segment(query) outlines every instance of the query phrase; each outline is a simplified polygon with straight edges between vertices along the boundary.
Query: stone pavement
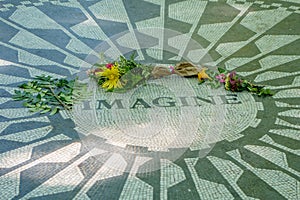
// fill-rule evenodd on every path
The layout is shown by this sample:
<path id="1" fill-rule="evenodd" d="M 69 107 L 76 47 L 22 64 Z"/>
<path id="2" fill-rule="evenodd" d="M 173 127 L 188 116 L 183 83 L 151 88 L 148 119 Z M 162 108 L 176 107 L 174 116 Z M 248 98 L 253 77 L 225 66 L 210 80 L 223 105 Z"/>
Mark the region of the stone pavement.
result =
<path id="1" fill-rule="evenodd" d="M 273 199 L 300 199 L 300 25 L 300 0 L 111 0 L 0 0 L 0 185 L 0 199 L 158 199 Z M 203 86 L 194 85 L 195 94 L 210 96 L 215 102 L 202 107 L 201 114 L 180 108 L 163 112 L 150 122 L 162 130 L 159 135 L 148 137 L 152 129 L 140 127 L 133 130 L 151 130 L 143 133 L 147 139 L 131 139 L 137 135 L 116 134 L 114 123 L 125 121 L 125 117 L 118 121 L 112 110 L 107 110 L 100 120 L 91 112 L 84 116 L 79 110 L 77 114 L 83 118 L 76 119 L 76 113 L 61 112 L 53 116 L 28 113 L 20 102 L 11 101 L 11 95 L 18 85 L 42 74 L 72 78 L 85 67 L 89 65 L 86 58 L 90 55 L 96 55 L 103 49 L 114 58 L 123 53 L 134 51 L 141 62 L 171 64 L 185 59 L 200 64 L 207 63 L 226 68 L 277 91 L 273 97 L 262 98 L 246 93 L 233 94 L 226 92 L 216 94 Z M 189 136 L 177 132 L 183 125 L 174 131 L 168 128 L 175 126 L 179 119 L 172 118 L 179 113 L 196 131 L 192 141 L 186 141 Z M 104 129 L 99 132 L 84 132 L 87 125 L 95 119 Z M 144 119 L 160 111 L 145 113 L 139 125 L 147 125 Z M 170 87 L 178 88 L 177 80 L 170 80 Z M 193 39 L 203 48 L 196 48 L 190 44 Z M 125 127 L 130 131 L 131 121 L 126 121 Z M 145 46 L 142 41 L 146 38 L 149 43 Z M 102 97 L 111 98 L 106 94 L 98 94 Z M 230 98 L 240 102 L 229 102 Z M 222 118 L 222 126 L 217 123 Z M 108 45 L 98 49 L 104 43 Z M 156 91 L 149 88 L 144 91 Z"/>

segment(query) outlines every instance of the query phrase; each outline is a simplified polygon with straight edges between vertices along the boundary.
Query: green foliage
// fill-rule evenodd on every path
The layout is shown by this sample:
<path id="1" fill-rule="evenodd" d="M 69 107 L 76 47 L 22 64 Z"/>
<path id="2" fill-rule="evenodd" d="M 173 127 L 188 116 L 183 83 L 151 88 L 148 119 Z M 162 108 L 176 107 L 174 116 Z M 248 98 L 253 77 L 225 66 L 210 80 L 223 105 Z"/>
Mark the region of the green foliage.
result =
<path id="1" fill-rule="evenodd" d="M 130 59 L 126 59 L 124 56 L 120 56 L 120 61 L 118 62 L 119 66 L 119 68 L 121 76 L 125 74 L 129 71 L 137 67 L 141 66 L 141 64 L 137 63 L 134 59 L 135 54 L 133 53 L 130 57 Z"/>
<path id="2" fill-rule="evenodd" d="M 235 92 L 248 91 L 252 93 L 256 94 L 259 96 L 270 96 L 274 95 L 274 92 L 269 89 L 265 89 L 264 86 L 254 84 L 246 80 L 242 77 L 238 75 L 237 75 L 235 71 L 230 72 L 224 69 L 219 67 L 218 70 L 219 74 L 211 74 L 215 72 L 210 72 L 210 77 L 214 77 L 212 81 L 211 80 L 209 84 L 213 87 L 218 87 L 221 85 L 220 80 L 216 79 L 216 75 L 221 76 L 222 73 L 224 78 L 223 80 L 225 89 L 228 90 Z M 217 81 L 218 83 L 215 82 Z"/>
<path id="3" fill-rule="evenodd" d="M 139 85 L 144 85 L 151 75 L 152 67 L 138 64 L 140 65 L 136 67 L 129 71 L 121 77 L 121 81 L 123 86 L 122 88 L 115 89 L 115 91 L 120 92 L 125 92 L 138 86 Z"/>
<path id="4" fill-rule="evenodd" d="M 18 87 L 22 90 L 15 90 L 15 94 L 13 95 L 13 99 L 19 101 L 24 101 L 23 105 L 29 109 L 29 111 L 34 112 L 46 113 L 50 112 L 50 115 L 54 115 L 61 109 L 70 110 L 74 102 L 73 99 L 73 93 L 75 85 L 75 80 L 58 79 L 50 76 L 40 75 L 42 76 L 36 76 L 33 81 L 28 82 L 21 85 Z"/>
<path id="5" fill-rule="evenodd" d="M 199 85 L 203 84 L 204 82 L 205 84 L 205 80 L 203 79 L 199 81 L 198 84 Z"/>
<path id="6" fill-rule="evenodd" d="M 101 75 L 97 75 L 96 72 L 102 72 L 112 65 L 116 67 L 118 70 L 120 75 L 119 79 L 122 86 L 123 87 L 117 87 L 109 89 L 106 89 L 107 92 L 124 92 L 137 86 L 137 85 L 145 83 L 146 79 L 150 77 L 152 68 L 149 67 L 145 65 L 143 65 L 139 63 L 134 60 L 135 56 L 134 52 L 130 57 L 131 58 L 127 59 L 123 56 L 119 56 L 119 60 L 102 64 L 97 63 L 93 65 L 93 67 L 88 73 L 90 78 L 93 78 L 97 82 L 99 86 L 103 85 L 105 81 L 109 80 L 110 79 L 106 76 Z M 106 59 L 101 59 L 104 60 Z"/>
<path id="7" fill-rule="evenodd" d="M 266 89 L 265 90 L 264 86 L 260 86 L 249 83 L 250 84 L 246 87 L 246 91 L 247 89 L 248 91 L 256 94 L 261 97 L 262 96 L 273 96 L 275 93 L 269 89 L 268 88 Z"/>
<path id="8" fill-rule="evenodd" d="M 208 85 L 209 85 L 213 88 L 217 88 L 221 87 L 221 85 L 219 81 L 215 78 L 218 74 L 218 73 L 212 70 L 208 70 L 207 73 L 208 76 L 212 78 L 211 81 L 209 78 L 208 81 Z M 219 73 L 220 71 L 220 69 L 222 68 L 218 68 Z"/>
<path id="9" fill-rule="evenodd" d="M 218 68 L 219 73 L 223 74 L 221 73 L 227 73 L 227 71 L 225 69 L 218 67 Z"/>
<path id="10" fill-rule="evenodd" d="M 97 81 L 98 85 L 102 85 L 107 79 L 107 78 L 102 76 L 98 77 L 95 76 L 95 78 Z"/>

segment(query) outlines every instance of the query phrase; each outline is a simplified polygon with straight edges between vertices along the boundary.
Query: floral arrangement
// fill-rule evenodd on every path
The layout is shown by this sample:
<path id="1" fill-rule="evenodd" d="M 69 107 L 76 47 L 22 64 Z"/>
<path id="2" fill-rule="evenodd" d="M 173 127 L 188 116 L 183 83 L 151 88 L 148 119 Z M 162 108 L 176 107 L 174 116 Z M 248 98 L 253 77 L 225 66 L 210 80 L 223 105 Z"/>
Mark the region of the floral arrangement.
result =
<path id="1" fill-rule="evenodd" d="M 127 89 L 131 89 L 139 83 L 146 80 L 150 74 L 151 66 L 141 65 L 143 64 L 137 63 L 134 59 L 134 54 L 129 58 L 131 59 L 127 59 L 121 55 L 119 61 L 109 62 L 105 64 L 100 64 L 96 63 L 93 67 L 93 69 L 87 71 L 87 73 L 91 78 L 95 79 L 100 86 L 110 92 L 115 91 L 123 91 Z"/>
<path id="2" fill-rule="evenodd" d="M 234 71 L 230 72 L 218 67 L 218 73 L 206 67 L 200 68 L 188 62 L 179 63 L 174 66 L 164 67 L 166 66 L 151 66 L 138 63 L 134 60 L 134 55 L 132 55 L 129 60 L 122 56 L 121 55 L 119 61 L 109 62 L 102 64 L 96 63 L 91 70 L 86 71 L 89 77 L 97 81 L 97 84 L 109 92 L 125 92 L 135 87 L 140 84 L 145 84 L 149 78 L 162 78 L 174 74 L 184 77 L 198 77 L 199 84 L 206 82 L 213 87 L 217 88 L 223 86 L 227 91 L 238 92 L 247 91 L 258 95 L 259 96 L 270 96 L 274 94 L 270 89 L 266 89 L 262 86 L 254 84 L 249 81 L 242 78 Z M 75 80 L 57 79 L 50 76 L 41 75 L 43 76 L 37 76 L 34 80 L 19 86 L 21 90 L 15 90 L 14 100 L 24 101 L 24 106 L 29 108 L 31 112 L 49 113 L 52 115 L 56 113 L 61 109 L 70 110 L 75 102 L 85 98 L 90 95 L 87 94 L 86 85 L 82 84 L 75 85 Z M 73 88 L 77 87 L 76 92 Z"/>
<path id="3" fill-rule="evenodd" d="M 223 85 L 225 89 L 226 90 L 234 92 L 238 92 L 247 91 L 258 95 L 259 96 L 270 96 L 274 95 L 274 92 L 269 89 L 265 89 L 265 87 L 261 85 L 257 85 L 252 83 L 249 81 L 244 79 L 240 76 L 234 71 L 229 72 L 222 68 L 218 68 L 218 74 L 214 76 L 214 81 L 218 82 L 217 86 Z M 203 77 L 208 79 L 213 80 L 209 77 Z M 205 76 L 206 75 L 201 75 L 201 77 Z"/>
<path id="4" fill-rule="evenodd" d="M 185 77 L 198 77 L 199 85 L 207 81 L 208 81 L 211 86 L 216 88 L 219 87 L 224 86 L 225 90 L 236 92 L 246 91 L 257 94 L 259 96 L 273 95 L 273 92 L 269 89 L 265 89 L 264 86 L 256 85 L 241 77 L 234 71 L 230 72 L 218 67 L 218 73 L 205 67 L 201 69 L 191 63 L 185 62 L 179 63 L 174 66 L 165 67 L 163 66 L 149 66 L 143 65 L 134 61 L 134 54 L 128 61 L 124 56 L 120 56 L 120 60 L 105 64 L 95 64 L 93 69 L 88 71 L 88 75 L 96 80 L 100 86 L 108 91 L 115 91 L 116 88 L 119 91 L 125 91 L 126 89 L 130 89 L 134 87 L 139 83 L 148 79 L 149 78 L 159 78 L 173 74 Z"/>

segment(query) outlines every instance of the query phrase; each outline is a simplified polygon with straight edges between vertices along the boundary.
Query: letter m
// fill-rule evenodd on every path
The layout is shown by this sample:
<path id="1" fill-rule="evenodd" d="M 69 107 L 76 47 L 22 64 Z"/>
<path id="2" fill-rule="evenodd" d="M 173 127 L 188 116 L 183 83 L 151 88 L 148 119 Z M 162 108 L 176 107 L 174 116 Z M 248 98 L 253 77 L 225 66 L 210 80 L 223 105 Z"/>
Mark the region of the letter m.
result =
<path id="1" fill-rule="evenodd" d="M 101 109 L 103 108 L 102 105 L 108 109 L 111 109 L 115 104 L 117 107 L 117 109 L 124 109 L 124 107 L 121 101 L 122 101 L 121 99 L 117 99 L 110 104 L 105 100 L 98 100 L 98 108 L 96 109 Z"/>

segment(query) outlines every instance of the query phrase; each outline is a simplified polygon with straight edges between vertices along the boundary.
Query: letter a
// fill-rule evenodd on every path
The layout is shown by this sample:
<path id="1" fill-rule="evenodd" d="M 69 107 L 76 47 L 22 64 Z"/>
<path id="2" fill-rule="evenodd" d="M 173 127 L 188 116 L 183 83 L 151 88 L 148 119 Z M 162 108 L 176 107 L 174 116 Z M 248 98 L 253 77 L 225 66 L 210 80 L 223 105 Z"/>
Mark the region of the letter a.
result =
<path id="1" fill-rule="evenodd" d="M 151 108 L 151 106 L 146 102 L 142 99 L 138 98 L 131 108 L 132 109 L 136 108 L 136 106 L 143 106 L 145 108 Z"/>

